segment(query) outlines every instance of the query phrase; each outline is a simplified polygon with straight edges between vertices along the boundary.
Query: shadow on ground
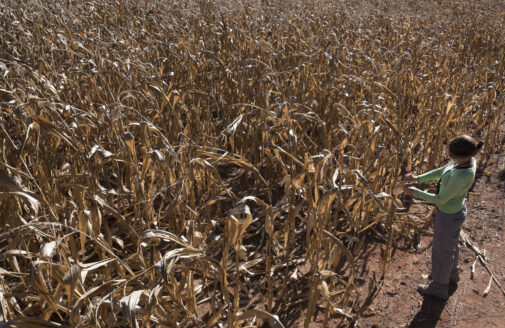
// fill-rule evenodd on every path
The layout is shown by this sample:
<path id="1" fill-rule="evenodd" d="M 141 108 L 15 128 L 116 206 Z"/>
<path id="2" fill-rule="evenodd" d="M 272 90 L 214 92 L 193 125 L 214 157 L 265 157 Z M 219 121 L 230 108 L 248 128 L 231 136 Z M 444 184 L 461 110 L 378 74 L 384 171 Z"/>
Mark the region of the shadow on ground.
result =
<path id="1" fill-rule="evenodd" d="M 423 303 L 421 309 L 413 319 L 408 326 L 408 328 L 435 328 L 447 303 L 447 301 L 442 300 L 435 297 L 428 296 L 424 298 Z M 457 288 L 457 285 L 452 285 L 452 283 L 449 287 L 449 295 L 453 295 Z"/>

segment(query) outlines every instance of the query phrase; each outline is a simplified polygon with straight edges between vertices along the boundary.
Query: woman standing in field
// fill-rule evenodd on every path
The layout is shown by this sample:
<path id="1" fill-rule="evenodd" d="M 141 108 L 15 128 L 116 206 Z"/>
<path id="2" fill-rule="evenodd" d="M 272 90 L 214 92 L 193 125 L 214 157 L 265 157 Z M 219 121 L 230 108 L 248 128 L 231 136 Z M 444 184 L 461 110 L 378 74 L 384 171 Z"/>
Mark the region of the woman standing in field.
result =
<path id="1" fill-rule="evenodd" d="M 476 167 L 476 161 L 474 157 L 482 147 L 482 143 L 467 135 L 461 135 L 451 140 L 448 145 L 449 155 L 452 160 L 444 166 L 418 176 L 414 174 L 405 174 L 404 180 L 419 183 L 440 179 L 437 189 L 437 194 L 433 194 L 414 187 L 405 186 L 403 193 L 435 204 L 437 208 L 435 219 L 432 255 L 432 263 L 431 280 L 428 285 L 420 285 L 418 291 L 425 296 L 429 295 L 444 299 L 448 299 L 448 288 L 450 283 L 457 283 L 459 279 L 458 257 L 459 253 L 459 234 L 467 213 L 465 203 L 467 194 L 475 179 Z"/>

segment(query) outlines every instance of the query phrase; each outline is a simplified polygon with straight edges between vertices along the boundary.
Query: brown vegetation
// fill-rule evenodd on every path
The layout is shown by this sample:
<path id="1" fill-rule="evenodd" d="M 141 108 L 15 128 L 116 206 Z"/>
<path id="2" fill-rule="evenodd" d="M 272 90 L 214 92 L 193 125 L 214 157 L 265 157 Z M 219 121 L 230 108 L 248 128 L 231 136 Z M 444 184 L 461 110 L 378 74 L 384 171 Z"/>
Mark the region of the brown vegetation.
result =
<path id="1" fill-rule="evenodd" d="M 325 310 L 325 321 L 334 316 L 351 323 L 366 312 L 384 272 L 359 277 L 356 264 L 366 242 L 376 237 L 388 246 L 382 262 L 388 262 L 392 243 L 414 244 L 420 229 L 401 212 L 402 200 L 392 194 L 393 185 L 405 171 L 426 169 L 438 164 L 445 147 L 442 142 L 463 131 L 484 140 L 488 152 L 498 144 L 496 129 L 503 108 L 505 56 L 503 28 L 504 10 L 496 10 L 493 2 L 452 1 L 448 4 L 371 1 L 351 5 L 338 1 L 289 1 L 270 4 L 266 1 L 184 1 L 180 4 L 164 1 L 2 1 L 0 5 L 0 118 L 1 126 L 0 191 L 0 318 L 19 326 L 44 320 L 47 326 L 159 326 L 179 327 L 224 325 L 230 327 L 258 326 L 262 321 L 278 327 L 289 320 L 290 310 L 302 303 L 307 310 L 304 322 L 307 327 L 318 304 Z M 368 284 L 368 295 L 358 295 L 356 284 Z"/>

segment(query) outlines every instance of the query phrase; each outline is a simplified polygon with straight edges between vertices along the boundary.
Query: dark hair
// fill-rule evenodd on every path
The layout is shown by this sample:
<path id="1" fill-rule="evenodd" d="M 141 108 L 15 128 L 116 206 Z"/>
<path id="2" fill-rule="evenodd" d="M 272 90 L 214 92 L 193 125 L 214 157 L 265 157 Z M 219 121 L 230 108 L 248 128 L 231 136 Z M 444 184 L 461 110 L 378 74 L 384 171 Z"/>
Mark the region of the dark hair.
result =
<path id="1" fill-rule="evenodd" d="M 473 138 L 467 135 L 462 135 L 457 137 L 450 140 L 449 145 L 449 150 L 451 154 L 457 157 L 470 157 L 476 155 L 483 145 L 481 141 L 478 142 Z"/>

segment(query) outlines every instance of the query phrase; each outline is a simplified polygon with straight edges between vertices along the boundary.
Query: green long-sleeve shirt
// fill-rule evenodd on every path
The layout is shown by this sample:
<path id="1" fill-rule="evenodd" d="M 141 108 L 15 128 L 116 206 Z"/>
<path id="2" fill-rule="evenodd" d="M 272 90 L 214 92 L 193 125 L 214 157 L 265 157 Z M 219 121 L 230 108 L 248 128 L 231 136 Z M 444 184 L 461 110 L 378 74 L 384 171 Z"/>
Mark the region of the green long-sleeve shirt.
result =
<path id="1" fill-rule="evenodd" d="M 454 168 L 458 164 L 452 161 L 441 167 L 420 175 L 417 182 L 420 183 L 434 180 L 441 178 L 439 193 L 434 194 L 412 187 L 414 197 L 430 202 L 435 204 L 438 209 L 446 213 L 451 214 L 459 212 L 465 204 L 466 196 L 474 181 L 476 170 L 476 160 L 472 158 L 470 167 L 462 169 Z"/>

